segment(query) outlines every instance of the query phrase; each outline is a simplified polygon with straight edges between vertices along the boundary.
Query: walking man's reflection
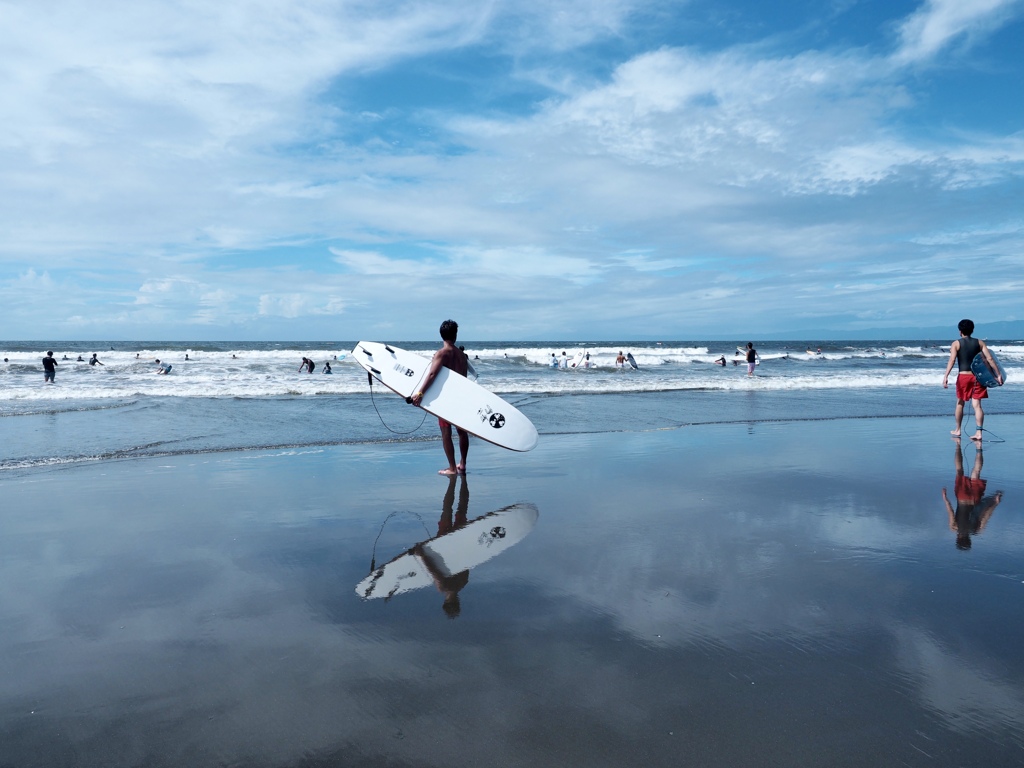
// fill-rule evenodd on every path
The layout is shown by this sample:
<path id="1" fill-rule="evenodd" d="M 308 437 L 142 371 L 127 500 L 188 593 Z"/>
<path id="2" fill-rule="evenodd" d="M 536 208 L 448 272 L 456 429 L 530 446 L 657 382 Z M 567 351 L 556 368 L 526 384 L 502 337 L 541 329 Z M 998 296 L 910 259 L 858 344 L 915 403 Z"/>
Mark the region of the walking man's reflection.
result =
<path id="1" fill-rule="evenodd" d="M 420 542 L 411 551 L 424 565 L 433 579 L 436 587 L 444 596 L 443 609 L 450 619 L 458 618 L 461 610 L 458 593 L 468 584 L 469 574 L 468 569 L 446 577 Z M 466 525 L 469 496 L 466 474 L 449 477 L 449 484 L 443 500 L 442 513 L 438 523 L 438 536 L 450 533 Z M 455 509 L 455 490 L 457 481 L 460 481 L 458 505 Z"/>
<path id="2" fill-rule="evenodd" d="M 981 478 L 983 463 L 983 453 L 981 443 L 977 444 L 974 464 L 969 478 L 964 475 L 963 458 L 959 438 L 956 442 L 955 461 L 956 474 L 954 487 L 957 506 L 955 512 L 948 498 L 947 489 L 943 486 L 942 495 L 948 514 L 950 530 L 956 533 L 956 547 L 961 550 L 969 550 L 972 546 L 971 535 L 980 534 L 986 525 L 1002 498 L 1002 491 L 997 491 L 994 496 L 984 497 L 987 481 Z"/>

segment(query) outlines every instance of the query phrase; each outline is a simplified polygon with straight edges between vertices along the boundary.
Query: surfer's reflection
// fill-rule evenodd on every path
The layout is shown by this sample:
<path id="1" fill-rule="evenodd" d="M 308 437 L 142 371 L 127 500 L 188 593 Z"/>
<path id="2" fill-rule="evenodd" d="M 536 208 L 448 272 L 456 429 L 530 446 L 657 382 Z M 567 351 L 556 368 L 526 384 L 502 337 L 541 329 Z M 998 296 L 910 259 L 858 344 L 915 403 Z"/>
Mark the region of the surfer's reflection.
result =
<path id="1" fill-rule="evenodd" d="M 457 618 L 461 611 L 461 607 L 458 593 L 467 585 L 469 578 L 469 568 L 447 576 L 441 568 L 443 561 L 439 563 L 433 554 L 424 547 L 423 543 L 419 543 L 409 551 L 419 559 L 429 573 L 436 587 L 444 595 L 443 609 L 449 618 Z M 456 476 L 449 477 L 449 484 L 443 500 L 441 516 L 438 523 L 438 538 L 461 528 L 467 524 L 467 515 L 469 496 L 468 485 L 466 475 L 462 475 L 459 490 L 458 509 L 454 509 Z"/>
<path id="2" fill-rule="evenodd" d="M 521 503 L 504 507 L 472 520 L 468 519 L 469 490 L 465 476 L 450 477 L 443 500 L 437 535 L 419 543 L 380 567 L 376 567 L 376 542 L 369 575 L 356 586 L 356 594 L 365 599 L 383 598 L 387 600 L 398 594 L 434 585 L 444 596 L 443 610 L 452 619 L 460 614 L 459 593 L 469 582 L 469 571 L 518 543 L 530 533 L 538 518 L 538 510 L 533 504 Z M 456 487 L 458 483 L 458 500 L 456 504 Z"/>
<path id="3" fill-rule="evenodd" d="M 971 535 L 980 534 L 986 525 L 1002 498 L 1002 491 L 997 491 L 995 495 L 988 497 L 983 496 L 988 482 L 980 477 L 983 466 L 983 453 L 981 444 L 976 445 L 975 461 L 969 477 L 964 475 L 963 454 L 958 440 L 956 440 L 955 461 L 956 472 L 954 490 L 957 504 L 955 512 L 948 497 L 947 489 L 943 486 L 942 495 L 948 514 L 949 527 L 956 535 L 956 547 L 961 550 L 969 550 L 972 546 Z"/>

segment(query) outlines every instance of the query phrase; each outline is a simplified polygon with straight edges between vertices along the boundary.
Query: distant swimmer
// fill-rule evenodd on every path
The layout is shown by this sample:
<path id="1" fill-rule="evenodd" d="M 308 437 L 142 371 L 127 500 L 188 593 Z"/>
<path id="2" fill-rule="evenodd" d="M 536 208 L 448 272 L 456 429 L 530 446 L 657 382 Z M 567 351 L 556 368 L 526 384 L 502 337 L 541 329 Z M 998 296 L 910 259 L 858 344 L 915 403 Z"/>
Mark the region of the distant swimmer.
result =
<path id="1" fill-rule="evenodd" d="M 100 365 L 102 366 L 104 365 L 98 358 L 98 354 L 94 352 L 89 361 L 90 366 Z M 81 357 L 78 358 L 81 360 Z"/>
<path id="2" fill-rule="evenodd" d="M 68 356 L 65 354 L 64 356 L 63 354 L 62 360 L 65 361 L 69 360 Z"/>
<path id="3" fill-rule="evenodd" d="M 172 370 L 172 365 L 167 363 L 162 363 L 159 358 L 155 360 L 158 366 L 155 373 L 160 374 L 167 374 Z"/>
<path id="4" fill-rule="evenodd" d="M 332 374 L 332 372 L 331 365 L 329 361 L 325 361 L 324 367 L 322 371 L 323 374 Z"/>
<path id="5" fill-rule="evenodd" d="M 42 362 L 44 369 L 44 384 L 51 384 L 55 382 L 55 369 L 58 364 L 53 357 L 53 351 L 48 351 Z"/>
<path id="6" fill-rule="evenodd" d="M 568 369 L 568 361 L 567 354 L 564 350 L 559 361 L 559 367 L 563 369 Z"/>
<path id="7" fill-rule="evenodd" d="M 468 360 L 466 354 L 456 346 L 458 325 L 455 321 L 449 319 L 442 323 L 439 330 L 444 346 L 434 354 L 429 367 L 420 385 L 421 389 L 411 397 L 412 404 L 419 406 L 425 393 L 433 382 L 442 368 L 447 368 L 459 375 L 466 377 L 468 370 Z M 439 471 L 438 474 L 447 475 L 465 474 L 469 445 L 469 433 L 461 428 L 456 427 L 459 439 L 460 462 L 456 465 L 451 423 L 439 418 L 438 420 L 442 438 L 443 449 L 448 462 L 448 467 Z"/>
<path id="8" fill-rule="evenodd" d="M 554 369 L 559 367 L 559 362 L 554 352 L 551 352 L 551 359 L 549 363 L 549 366 Z"/>
<path id="9" fill-rule="evenodd" d="M 715 361 L 714 360 L 715 364 L 722 366 L 726 366 L 726 359 L 724 355 L 723 354 L 720 358 Z"/>
<path id="10" fill-rule="evenodd" d="M 953 437 L 960 438 L 965 403 L 970 400 L 974 409 L 977 431 L 970 439 L 980 442 L 982 438 L 984 415 L 981 400 L 988 397 L 987 390 L 977 379 L 970 367 L 974 359 L 979 353 L 993 372 L 998 383 L 1002 385 L 1002 376 L 985 342 L 972 337 L 975 326 L 971 319 L 962 319 L 958 325 L 960 338 L 951 344 L 949 357 L 943 379 L 943 388 L 948 388 L 948 378 L 954 363 L 958 364 L 959 373 L 955 385 L 957 400 L 955 411 L 956 429 L 950 432 Z"/>
<path id="11" fill-rule="evenodd" d="M 620 368 L 624 367 L 626 360 L 625 356 L 621 350 L 620 350 L 615 360 L 615 367 Z"/>
<path id="12" fill-rule="evenodd" d="M 754 370 L 758 360 L 759 356 L 757 352 L 754 348 L 752 342 L 748 342 L 745 354 L 747 365 L 747 375 L 751 377 L 754 375 Z"/>
<path id="13" fill-rule="evenodd" d="M 186 353 L 184 358 L 187 362 L 190 358 L 188 353 Z"/>
<path id="14" fill-rule="evenodd" d="M 81 355 L 80 354 L 77 358 L 77 362 L 85 362 Z"/>
<path id="15" fill-rule="evenodd" d="M 298 370 L 301 371 L 305 368 L 308 373 L 313 373 L 315 369 L 315 363 L 313 360 L 303 357 Z"/>

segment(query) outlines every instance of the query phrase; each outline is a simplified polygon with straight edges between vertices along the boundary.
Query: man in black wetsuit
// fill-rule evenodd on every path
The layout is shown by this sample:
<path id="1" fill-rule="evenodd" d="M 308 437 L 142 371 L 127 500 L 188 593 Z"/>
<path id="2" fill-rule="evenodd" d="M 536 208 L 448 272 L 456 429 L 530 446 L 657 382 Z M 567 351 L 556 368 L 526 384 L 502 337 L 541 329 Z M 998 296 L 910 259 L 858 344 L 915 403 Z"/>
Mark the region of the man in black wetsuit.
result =
<path id="1" fill-rule="evenodd" d="M 757 352 L 754 348 L 752 342 L 748 342 L 745 355 L 747 366 L 747 375 L 753 377 L 755 368 L 759 356 Z"/>
<path id="2" fill-rule="evenodd" d="M 54 358 L 52 351 L 48 351 L 46 356 L 41 360 L 44 368 L 44 383 L 51 384 L 55 382 L 55 368 L 58 364 Z"/>
<path id="3" fill-rule="evenodd" d="M 960 339 L 952 342 L 949 358 L 943 379 L 943 387 L 948 389 L 948 377 L 955 361 L 958 365 L 959 373 L 955 385 L 957 400 L 955 411 L 956 429 L 951 431 L 951 435 L 956 438 L 960 437 L 965 402 L 970 399 L 974 409 L 977 431 L 970 439 L 981 442 L 982 437 L 984 414 L 980 400 L 988 397 L 986 388 L 979 383 L 971 370 L 971 363 L 980 352 L 995 375 L 998 382 L 1002 383 L 998 367 L 984 342 L 973 338 L 974 323 L 969 319 L 962 319 L 958 325 Z"/>

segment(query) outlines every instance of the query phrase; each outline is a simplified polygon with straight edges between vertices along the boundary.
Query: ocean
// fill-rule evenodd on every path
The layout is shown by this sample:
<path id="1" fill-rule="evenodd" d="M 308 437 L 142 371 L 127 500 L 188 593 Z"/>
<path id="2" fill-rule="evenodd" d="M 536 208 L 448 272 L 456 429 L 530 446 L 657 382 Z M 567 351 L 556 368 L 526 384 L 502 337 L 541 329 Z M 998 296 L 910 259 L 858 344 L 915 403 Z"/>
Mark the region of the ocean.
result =
<path id="1" fill-rule="evenodd" d="M 350 354 L 356 342 L 26 342 L 0 342 L 0 471 L 151 456 L 258 449 L 299 449 L 330 445 L 438 439 L 434 421 L 367 378 Z M 940 386 L 949 344 L 918 340 L 828 343 L 792 341 L 757 344 L 761 360 L 754 377 L 748 377 L 738 349 L 746 342 L 695 341 L 631 342 L 582 341 L 464 343 L 482 385 L 502 395 L 534 420 L 541 435 L 669 429 L 694 424 L 854 418 L 890 419 L 951 414 L 954 394 Z M 1006 369 L 1010 385 L 990 394 L 986 413 L 1024 413 L 1024 341 L 988 341 Z M 552 370 L 550 356 L 573 355 L 585 348 L 594 366 L 585 370 Z M 55 385 L 43 384 L 41 357 L 52 349 L 58 362 Z M 399 346 L 430 356 L 437 343 L 394 341 Z M 616 368 L 618 352 L 631 352 L 640 369 Z M 156 375 L 156 358 L 173 365 L 170 375 Z M 299 369 L 303 356 L 317 362 L 314 374 Z M 87 364 L 94 352 L 103 365 Z M 998 419 L 986 425 L 998 434 Z M 724 355 L 725 367 L 713 362 Z M 329 361 L 332 374 L 321 372 Z"/>

